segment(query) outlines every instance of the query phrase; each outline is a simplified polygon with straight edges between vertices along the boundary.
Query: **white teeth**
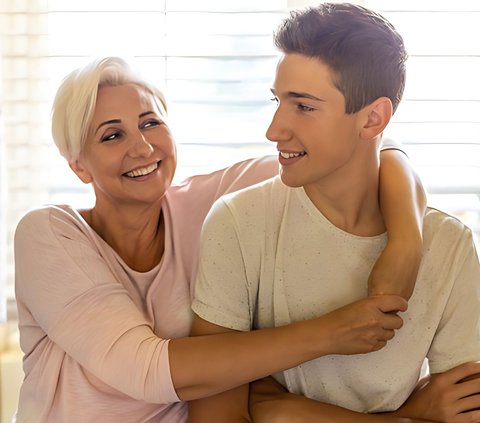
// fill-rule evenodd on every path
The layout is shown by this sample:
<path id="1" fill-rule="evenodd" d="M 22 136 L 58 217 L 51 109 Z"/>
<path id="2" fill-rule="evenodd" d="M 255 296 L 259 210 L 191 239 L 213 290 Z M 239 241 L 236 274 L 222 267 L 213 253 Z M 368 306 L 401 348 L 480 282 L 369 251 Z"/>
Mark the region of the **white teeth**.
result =
<path id="1" fill-rule="evenodd" d="M 127 173 L 126 172 L 126 176 L 133 177 L 143 176 L 148 174 L 152 172 L 158 168 L 158 163 L 155 163 L 147 167 L 138 169 L 135 169 Z"/>
<path id="2" fill-rule="evenodd" d="M 304 152 L 295 153 L 283 152 L 281 150 L 280 154 L 282 157 L 286 159 L 293 158 L 297 157 L 302 156 L 306 153 Z"/>

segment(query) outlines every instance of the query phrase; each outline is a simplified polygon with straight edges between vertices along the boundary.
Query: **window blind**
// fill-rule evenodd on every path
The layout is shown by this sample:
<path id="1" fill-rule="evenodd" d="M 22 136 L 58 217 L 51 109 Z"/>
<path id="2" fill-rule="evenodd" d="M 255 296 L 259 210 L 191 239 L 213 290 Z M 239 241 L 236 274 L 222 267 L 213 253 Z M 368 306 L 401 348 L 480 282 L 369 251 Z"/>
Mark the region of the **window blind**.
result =
<path id="1" fill-rule="evenodd" d="M 50 134 L 50 107 L 56 88 L 66 73 L 97 55 L 119 55 L 131 60 L 136 68 L 164 90 L 170 107 L 169 120 L 178 145 L 179 163 L 176 180 L 191 174 L 208 172 L 246 157 L 274 152 L 274 145 L 265 141 L 264 134 L 275 107 L 269 100 L 277 57 L 272 40 L 273 31 L 288 9 L 319 3 L 306 0 L 229 0 L 139 0 L 132 2 L 113 0 L 4 0 L 0 4 L 1 79 L 2 83 L 1 180 L 0 247 L 0 276 L 3 280 L 3 297 L 9 298 L 9 315 L 14 317 L 12 240 L 14 229 L 19 218 L 30 208 L 47 203 L 69 203 L 76 207 L 87 207 L 93 199 L 89 188 L 79 182 L 55 149 Z M 409 53 L 407 85 L 404 98 L 386 135 L 401 141 L 431 193 L 430 202 L 460 217 L 475 230 L 479 228 L 480 158 L 480 87 L 476 79 L 480 69 L 480 25 L 480 4 L 476 1 L 365 0 L 360 3 L 379 11 L 392 21 L 404 37 Z M 0 321 L 3 302 L 0 295 Z"/>
<path id="2" fill-rule="evenodd" d="M 117 55 L 128 59 L 145 76 L 165 91 L 169 105 L 169 119 L 177 144 L 179 159 L 176 181 L 189 175 L 211 171 L 245 158 L 275 151 L 265 140 L 264 134 L 272 108 L 270 91 L 277 55 L 272 42 L 272 31 L 287 10 L 285 1 L 220 0 L 186 1 L 138 0 L 134 2 L 110 0 L 52 0 L 35 2 L 12 0 L 1 4 L 0 15 L 4 76 L 2 80 L 4 89 L 5 135 L 2 139 L 7 159 L 6 170 L 9 177 L 4 191 L 7 214 L 1 231 L 6 246 L 4 254 L 7 265 L 0 270 L 6 280 L 6 295 L 10 300 L 9 315 L 15 315 L 13 299 L 13 232 L 18 221 L 28 209 L 47 203 L 69 203 L 76 207 L 88 207 L 93 199 L 89 187 L 80 183 L 57 152 L 50 135 L 50 109 L 54 94 L 62 78 L 70 71 L 96 56 Z"/>
<path id="3" fill-rule="evenodd" d="M 385 134 L 404 143 L 407 151 L 429 191 L 429 203 L 458 216 L 478 233 L 480 229 L 480 88 L 477 78 L 480 73 L 480 25 L 480 3 L 471 0 L 447 1 L 425 1 L 365 0 L 366 5 L 380 12 L 392 22 L 404 38 L 409 56 L 407 63 L 407 82 L 403 100 Z"/>

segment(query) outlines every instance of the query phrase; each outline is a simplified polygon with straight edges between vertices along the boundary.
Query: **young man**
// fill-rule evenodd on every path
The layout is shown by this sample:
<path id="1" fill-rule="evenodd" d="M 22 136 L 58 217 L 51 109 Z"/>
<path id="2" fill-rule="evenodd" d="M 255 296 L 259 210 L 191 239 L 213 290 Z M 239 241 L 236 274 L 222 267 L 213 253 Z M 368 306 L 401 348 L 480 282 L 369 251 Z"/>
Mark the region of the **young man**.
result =
<path id="1" fill-rule="evenodd" d="M 362 7 L 348 4 L 324 4 L 318 7 L 291 14 L 276 34 L 276 43 L 283 55 L 279 62 L 272 92 L 278 107 L 266 137 L 277 144 L 281 168 L 279 177 L 223 198 L 216 203 L 205 223 L 196 291 L 193 308 L 196 314 L 191 334 L 197 335 L 230 330 L 248 330 L 282 325 L 322 315 L 367 295 L 367 280 L 370 269 L 386 243 L 385 227 L 378 201 L 379 177 L 379 151 L 382 134 L 403 95 L 406 54 L 402 38 L 384 18 Z M 403 316 L 404 326 L 384 349 L 374 353 L 352 356 L 333 355 L 320 358 L 273 376 L 290 394 L 285 394 L 276 382 L 267 380 L 256 386 L 250 409 L 258 421 L 277 421 L 279 409 L 285 413 L 282 421 L 347 421 L 406 421 L 391 414 L 362 414 L 392 412 L 402 406 L 415 388 L 424 359 L 428 357 L 431 373 L 439 374 L 465 362 L 480 360 L 479 314 L 480 310 L 480 266 L 470 231 L 457 220 L 437 210 L 429 209 L 424 220 L 424 251 L 414 293 Z M 446 373 L 448 389 L 462 387 L 455 400 L 445 406 L 450 414 L 440 416 L 439 410 L 429 410 L 425 404 L 435 398 L 417 394 L 398 414 L 410 418 L 452 421 L 480 421 L 476 411 L 462 412 L 480 406 L 480 398 L 469 395 L 480 391 L 478 380 L 455 384 L 467 374 L 478 372 L 478 365 L 466 365 Z M 190 405 L 191 421 L 235 422 L 248 420 L 248 385 Z"/>

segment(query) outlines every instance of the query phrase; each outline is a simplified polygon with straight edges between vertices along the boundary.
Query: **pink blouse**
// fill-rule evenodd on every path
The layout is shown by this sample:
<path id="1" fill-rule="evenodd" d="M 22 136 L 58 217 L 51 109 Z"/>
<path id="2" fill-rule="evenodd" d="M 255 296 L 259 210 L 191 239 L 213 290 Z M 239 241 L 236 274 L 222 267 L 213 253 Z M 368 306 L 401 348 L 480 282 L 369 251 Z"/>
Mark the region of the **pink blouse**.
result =
<path id="1" fill-rule="evenodd" d="M 180 185 L 172 186 L 164 198 L 162 206 L 166 228 L 164 257 L 153 270 L 143 273 L 130 269 L 112 248 L 92 230 L 77 211 L 68 206 L 48 206 L 31 211 L 20 222 L 15 233 L 15 271 L 21 347 L 24 353 L 25 378 L 21 390 L 16 423 L 31 422 L 187 422 L 187 407 L 178 398 L 171 379 L 168 352 L 168 339 L 188 336 L 191 319 L 191 288 L 197 268 L 197 252 L 202 223 L 213 202 L 222 195 L 263 180 L 278 173 L 278 162 L 272 157 L 246 161 L 212 174 L 192 177 Z"/>

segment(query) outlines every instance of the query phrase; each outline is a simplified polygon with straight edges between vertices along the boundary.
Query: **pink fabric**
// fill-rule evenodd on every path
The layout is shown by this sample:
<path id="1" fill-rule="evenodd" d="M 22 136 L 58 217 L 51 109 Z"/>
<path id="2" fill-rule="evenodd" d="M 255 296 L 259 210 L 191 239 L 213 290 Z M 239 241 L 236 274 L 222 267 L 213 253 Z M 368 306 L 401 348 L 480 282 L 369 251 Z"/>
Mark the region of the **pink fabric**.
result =
<path id="1" fill-rule="evenodd" d="M 21 389 L 17 423 L 28 422 L 187 422 L 187 409 L 175 393 L 169 369 L 168 339 L 189 335 L 191 288 L 197 268 L 197 252 L 201 227 L 206 214 L 215 200 L 221 195 L 263 180 L 277 173 L 278 164 L 272 157 L 243 162 L 212 174 L 193 177 L 170 189 L 164 200 L 163 207 L 166 228 L 165 253 L 159 265 L 147 273 L 134 272 L 88 225 L 76 211 L 67 206 L 49 206 L 29 212 L 19 223 L 15 237 L 16 295 L 18 306 L 21 347 L 25 354 L 24 362 L 25 380 Z"/>

